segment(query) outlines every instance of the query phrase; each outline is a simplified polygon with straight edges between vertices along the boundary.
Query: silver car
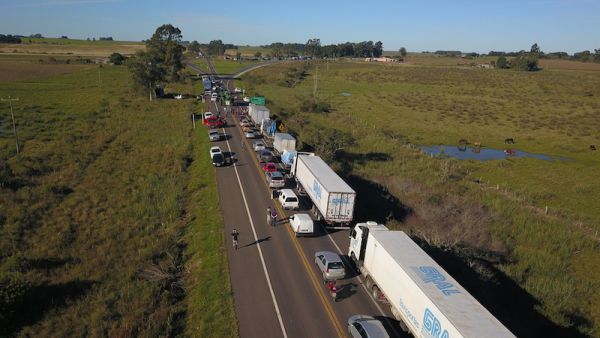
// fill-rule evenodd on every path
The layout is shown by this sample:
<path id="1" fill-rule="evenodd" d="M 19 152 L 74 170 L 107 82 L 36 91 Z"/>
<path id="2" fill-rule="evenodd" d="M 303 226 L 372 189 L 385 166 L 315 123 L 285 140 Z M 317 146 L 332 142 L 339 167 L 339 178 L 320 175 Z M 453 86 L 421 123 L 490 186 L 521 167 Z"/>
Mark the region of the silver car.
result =
<path id="1" fill-rule="evenodd" d="M 353 315 L 348 320 L 348 330 L 352 337 L 357 338 L 390 338 L 386 331 L 382 323 L 378 320 L 370 316 L 364 315 Z"/>
<path id="2" fill-rule="evenodd" d="M 343 279 L 346 274 L 345 268 L 342 260 L 340 256 L 336 253 L 328 251 L 320 251 L 315 253 L 315 263 L 322 273 L 324 280 L 332 280 Z"/>
<path id="3" fill-rule="evenodd" d="M 218 130 L 216 129 L 212 129 L 210 130 L 209 131 L 209 137 L 210 141 L 219 141 L 221 137 L 221 136 Z"/>

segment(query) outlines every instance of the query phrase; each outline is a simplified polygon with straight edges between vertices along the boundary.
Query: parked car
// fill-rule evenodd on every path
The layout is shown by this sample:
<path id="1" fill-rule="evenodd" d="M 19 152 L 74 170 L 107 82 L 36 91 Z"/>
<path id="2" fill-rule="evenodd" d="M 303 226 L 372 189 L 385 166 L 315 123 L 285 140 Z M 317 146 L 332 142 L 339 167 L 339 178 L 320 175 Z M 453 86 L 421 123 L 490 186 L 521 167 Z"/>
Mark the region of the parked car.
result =
<path id="1" fill-rule="evenodd" d="M 225 158 L 223 154 L 224 153 L 216 153 L 212 155 L 212 162 L 213 166 L 224 166 L 225 164 Z"/>
<path id="2" fill-rule="evenodd" d="M 266 172 L 276 172 L 277 170 L 277 166 L 273 163 L 272 162 L 268 162 L 263 166 L 263 170 Z"/>
<path id="3" fill-rule="evenodd" d="M 213 92 L 211 96 L 211 100 L 212 102 L 216 102 L 218 97 L 218 94 L 214 92 Z"/>
<path id="4" fill-rule="evenodd" d="M 280 172 L 279 171 L 275 171 L 271 172 L 267 171 L 265 174 L 268 185 L 272 188 L 283 188 L 285 185 L 285 179 L 284 175 Z"/>
<path id="5" fill-rule="evenodd" d="M 214 146 L 210 148 L 209 152 L 209 156 L 212 158 L 213 155 L 216 154 L 223 154 L 223 153 L 220 147 L 216 146 Z"/>
<path id="6" fill-rule="evenodd" d="M 252 125 L 250 121 L 245 119 L 241 120 L 241 123 L 240 123 L 242 127 L 250 127 Z"/>
<path id="7" fill-rule="evenodd" d="M 273 159 L 273 153 L 269 150 L 265 149 L 258 152 L 257 157 L 260 163 L 261 162 L 271 162 Z"/>
<path id="8" fill-rule="evenodd" d="M 295 193 L 290 189 L 283 189 L 278 191 L 278 200 L 284 209 L 290 209 L 295 210 L 299 209 L 299 200 Z"/>
<path id="9" fill-rule="evenodd" d="M 219 141 L 221 138 L 221 136 L 218 130 L 216 129 L 210 129 L 208 133 L 210 141 Z"/>
<path id="10" fill-rule="evenodd" d="M 366 315 L 354 315 L 349 318 L 347 323 L 349 333 L 355 338 L 389 338 L 389 336 L 381 322 L 373 317 Z"/>
<path id="11" fill-rule="evenodd" d="M 246 130 L 245 137 L 248 138 L 255 138 L 256 136 L 254 130 L 248 130 L 247 132 Z"/>
<path id="12" fill-rule="evenodd" d="M 174 96 L 174 98 L 180 100 L 184 98 L 185 97 L 181 94 L 178 94 Z"/>
<path id="13" fill-rule="evenodd" d="M 244 98 L 243 96 L 243 101 L 246 102 L 250 102 L 250 97 L 245 96 Z"/>
<path id="14" fill-rule="evenodd" d="M 312 235 L 314 232 L 314 222 L 311 217 L 307 214 L 295 214 L 289 217 L 289 222 L 291 227 L 294 232 L 296 237 L 303 235 Z"/>
<path id="15" fill-rule="evenodd" d="M 242 89 L 241 89 L 237 87 L 235 88 L 234 89 L 234 93 L 242 93 Z"/>
<path id="16" fill-rule="evenodd" d="M 342 260 L 340 256 L 336 253 L 329 251 L 319 251 L 315 253 L 315 262 L 318 267 L 322 273 L 324 280 L 335 280 L 344 278 L 346 274 L 345 268 Z"/>
<path id="17" fill-rule="evenodd" d="M 258 152 L 264 150 L 265 150 L 266 147 L 263 141 L 257 141 L 253 143 L 253 147 L 254 151 Z"/>

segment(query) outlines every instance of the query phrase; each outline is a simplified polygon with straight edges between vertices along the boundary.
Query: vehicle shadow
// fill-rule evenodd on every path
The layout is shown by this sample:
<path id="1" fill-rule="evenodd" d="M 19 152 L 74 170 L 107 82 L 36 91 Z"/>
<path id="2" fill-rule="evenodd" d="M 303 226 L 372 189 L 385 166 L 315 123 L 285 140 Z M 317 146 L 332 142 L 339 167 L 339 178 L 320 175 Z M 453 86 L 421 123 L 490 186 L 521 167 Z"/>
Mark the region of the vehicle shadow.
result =
<path id="1" fill-rule="evenodd" d="M 394 318 L 383 316 L 374 316 L 374 318 L 380 321 L 383 325 L 390 337 L 403 338 L 414 337 L 403 328 L 404 324 Z"/>
<path id="2" fill-rule="evenodd" d="M 348 298 L 357 293 L 357 289 L 358 285 L 354 283 L 351 282 L 343 284 L 339 284 L 336 286 L 337 290 L 337 301 L 340 302 Z"/>
<path id="3" fill-rule="evenodd" d="M 536 310 L 542 304 L 513 280 L 498 269 L 487 259 L 483 258 L 477 253 L 466 253 L 455 249 L 432 247 L 417 238 L 413 238 L 430 256 L 452 276 L 487 309 L 514 334 L 519 337 L 571 337 L 576 338 L 588 336 L 580 332 L 575 328 L 587 328 L 591 330 L 594 324 L 575 313 L 565 314 L 572 326 L 568 327 L 559 326 Z M 481 276 L 477 271 L 485 271 L 485 281 Z"/>

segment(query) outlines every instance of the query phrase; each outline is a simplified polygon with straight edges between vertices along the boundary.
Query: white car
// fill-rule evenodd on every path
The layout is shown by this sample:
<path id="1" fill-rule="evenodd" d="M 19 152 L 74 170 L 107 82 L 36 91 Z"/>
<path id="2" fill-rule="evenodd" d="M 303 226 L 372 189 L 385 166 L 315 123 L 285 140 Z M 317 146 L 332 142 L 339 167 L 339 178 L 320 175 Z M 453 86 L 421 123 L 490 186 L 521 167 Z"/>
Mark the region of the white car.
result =
<path id="1" fill-rule="evenodd" d="M 246 102 L 250 102 L 250 98 L 246 96 L 246 97 L 243 98 L 243 101 Z"/>
<path id="2" fill-rule="evenodd" d="M 255 152 L 256 152 L 267 149 L 263 141 L 257 141 L 253 143 L 253 148 Z"/>
<path id="3" fill-rule="evenodd" d="M 291 209 L 295 210 L 299 209 L 299 200 L 295 193 L 290 189 L 283 189 L 278 191 L 279 195 L 278 199 L 284 209 Z"/>
<path id="4" fill-rule="evenodd" d="M 215 102 L 217 101 L 217 97 L 216 93 L 213 93 L 211 96 L 211 102 Z"/>
<path id="5" fill-rule="evenodd" d="M 207 119 L 211 117 L 215 115 L 211 112 L 205 112 L 204 115 L 204 117 L 202 118 Z"/>
<path id="6" fill-rule="evenodd" d="M 251 139 L 256 137 L 255 132 L 253 130 L 249 130 L 245 133 L 245 137 Z"/>
<path id="7" fill-rule="evenodd" d="M 241 89 L 237 87 L 235 88 L 234 89 L 234 93 L 242 93 L 242 89 Z"/>
<path id="8" fill-rule="evenodd" d="M 216 146 L 212 146 L 209 151 L 209 155 L 211 158 L 216 154 L 223 154 L 223 153 L 220 147 Z"/>
<path id="9" fill-rule="evenodd" d="M 179 100 L 182 99 L 183 99 L 183 95 L 181 94 L 177 94 L 179 95 L 175 95 L 174 98 Z"/>

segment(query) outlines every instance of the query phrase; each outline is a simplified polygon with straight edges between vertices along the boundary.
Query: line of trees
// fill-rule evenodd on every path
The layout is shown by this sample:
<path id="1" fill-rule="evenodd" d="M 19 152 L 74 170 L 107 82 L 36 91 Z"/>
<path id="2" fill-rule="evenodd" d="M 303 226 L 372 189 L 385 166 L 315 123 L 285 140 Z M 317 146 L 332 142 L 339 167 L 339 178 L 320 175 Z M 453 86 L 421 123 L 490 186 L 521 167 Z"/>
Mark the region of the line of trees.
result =
<path id="1" fill-rule="evenodd" d="M 12 43 L 17 44 L 21 43 L 21 38 L 11 35 L 6 35 L 0 34 L 0 43 Z"/>
<path id="2" fill-rule="evenodd" d="M 313 57 L 380 57 L 383 53 L 383 43 L 380 41 L 375 42 L 371 41 L 364 41 L 355 43 L 351 42 L 347 42 L 338 44 L 322 45 L 320 39 L 315 38 L 308 40 L 305 44 L 293 43 L 285 43 L 277 42 L 262 47 L 271 48 L 271 53 L 273 57 L 293 57 L 303 55 Z"/>

